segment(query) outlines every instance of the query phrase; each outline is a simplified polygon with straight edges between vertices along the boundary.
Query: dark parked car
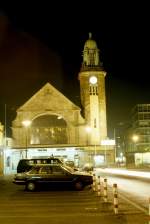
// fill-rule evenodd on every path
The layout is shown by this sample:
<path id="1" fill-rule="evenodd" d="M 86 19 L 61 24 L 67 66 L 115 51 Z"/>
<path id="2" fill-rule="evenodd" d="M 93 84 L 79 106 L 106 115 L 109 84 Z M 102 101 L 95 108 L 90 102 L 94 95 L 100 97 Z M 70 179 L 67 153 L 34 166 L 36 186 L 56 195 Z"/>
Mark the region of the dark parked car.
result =
<path id="1" fill-rule="evenodd" d="M 86 173 L 80 172 L 76 172 L 70 167 L 64 165 L 58 164 L 42 164 L 38 165 L 34 165 L 30 171 L 24 173 L 20 173 L 16 174 L 14 178 L 13 183 L 20 185 L 25 185 L 26 189 L 26 190 L 33 191 L 37 189 L 37 188 L 41 186 L 50 187 L 62 187 L 60 188 L 67 187 L 71 187 L 77 190 L 81 190 L 86 186 L 90 185 L 94 182 L 93 181 L 92 175 Z"/>
<path id="2" fill-rule="evenodd" d="M 17 173 L 27 172 L 28 171 L 36 164 L 63 164 L 63 163 L 59 158 L 51 156 L 52 157 L 46 158 L 42 158 L 26 159 L 22 159 L 18 162 L 17 169 Z"/>

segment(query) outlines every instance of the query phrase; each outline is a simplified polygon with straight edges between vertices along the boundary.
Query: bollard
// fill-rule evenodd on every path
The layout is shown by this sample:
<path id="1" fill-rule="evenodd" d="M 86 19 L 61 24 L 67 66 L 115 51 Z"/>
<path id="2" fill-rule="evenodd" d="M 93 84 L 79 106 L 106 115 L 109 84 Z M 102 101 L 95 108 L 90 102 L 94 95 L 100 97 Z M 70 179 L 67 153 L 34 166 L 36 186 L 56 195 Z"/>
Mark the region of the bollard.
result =
<path id="1" fill-rule="evenodd" d="M 150 224 L 150 199 L 149 197 L 149 201 L 148 212 L 148 217 L 149 221 L 148 224 Z"/>
<path id="2" fill-rule="evenodd" d="M 118 197 L 117 184 L 113 184 L 113 189 L 114 203 L 114 213 L 117 214 L 118 214 Z"/>
<path id="3" fill-rule="evenodd" d="M 98 189 L 98 177 L 96 175 L 95 182 L 95 190 L 97 193 Z"/>
<path id="4" fill-rule="evenodd" d="M 108 201 L 107 192 L 107 179 L 105 177 L 104 182 L 104 186 L 103 184 L 104 190 L 103 194 L 104 198 L 104 202 L 107 202 Z"/>
<path id="5" fill-rule="evenodd" d="M 93 175 L 93 191 L 96 191 L 96 176 L 94 172 Z"/>
<path id="6" fill-rule="evenodd" d="M 98 180 L 96 181 L 98 181 L 97 186 L 97 195 L 100 196 L 101 194 L 101 189 L 100 176 L 98 176 Z"/>

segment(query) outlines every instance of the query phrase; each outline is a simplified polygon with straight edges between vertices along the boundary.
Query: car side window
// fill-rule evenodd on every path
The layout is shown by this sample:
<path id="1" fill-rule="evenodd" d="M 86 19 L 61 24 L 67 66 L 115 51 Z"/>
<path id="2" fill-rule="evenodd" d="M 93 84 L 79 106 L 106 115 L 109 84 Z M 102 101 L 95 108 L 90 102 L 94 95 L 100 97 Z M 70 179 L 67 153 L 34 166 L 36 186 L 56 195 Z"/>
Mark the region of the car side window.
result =
<path id="1" fill-rule="evenodd" d="M 36 159 L 36 164 L 41 164 L 41 160 L 39 158 L 37 161 Z"/>
<path id="2" fill-rule="evenodd" d="M 53 174 L 57 175 L 64 174 L 64 170 L 60 167 L 58 166 L 54 166 L 52 167 L 53 171 Z"/>
<path id="3" fill-rule="evenodd" d="M 52 170 L 51 167 L 41 167 L 40 172 L 40 174 L 52 174 Z"/>
<path id="4" fill-rule="evenodd" d="M 39 172 L 39 167 L 34 167 L 30 172 L 30 174 L 38 174 Z"/>
<path id="5" fill-rule="evenodd" d="M 33 165 L 34 163 L 34 161 L 33 160 L 29 160 L 28 163 L 29 165 Z"/>

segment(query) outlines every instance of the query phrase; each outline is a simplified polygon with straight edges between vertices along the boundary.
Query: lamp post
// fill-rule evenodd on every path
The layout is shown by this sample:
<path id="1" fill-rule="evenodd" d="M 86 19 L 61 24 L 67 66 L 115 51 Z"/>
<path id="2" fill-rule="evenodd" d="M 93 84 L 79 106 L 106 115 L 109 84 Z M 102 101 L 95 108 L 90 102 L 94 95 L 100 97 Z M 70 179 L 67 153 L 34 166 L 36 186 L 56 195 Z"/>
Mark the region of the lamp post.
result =
<path id="1" fill-rule="evenodd" d="M 136 146 L 137 141 L 138 143 L 139 137 L 139 136 L 135 134 L 132 136 L 133 146 L 134 152 L 135 154 Z M 143 158 L 142 159 L 142 166 L 143 164 Z M 142 156 L 143 157 L 143 153 Z"/>
<path id="2" fill-rule="evenodd" d="M 25 135 L 26 141 L 25 139 L 26 143 L 25 156 L 26 159 L 27 157 L 28 143 L 28 128 L 31 124 L 31 121 L 29 120 L 24 120 L 22 123 L 25 128 Z"/>
<path id="3" fill-rule="evenodd" d="M 137 141 L 139 140 L 139 136 L 138 135 L 134 135 L 133 134 L 132 139 L 134 143 L 134 149 L 135 151 L 135 146 Z"/>
<path id="4" fill-rule="evenodd" d="M 116 139 L 116 129 L 114 127 L 114 139 L 115 143 L 114 148 L 114 162 L 116 163 L 117 154 L 117 150 Z"/>

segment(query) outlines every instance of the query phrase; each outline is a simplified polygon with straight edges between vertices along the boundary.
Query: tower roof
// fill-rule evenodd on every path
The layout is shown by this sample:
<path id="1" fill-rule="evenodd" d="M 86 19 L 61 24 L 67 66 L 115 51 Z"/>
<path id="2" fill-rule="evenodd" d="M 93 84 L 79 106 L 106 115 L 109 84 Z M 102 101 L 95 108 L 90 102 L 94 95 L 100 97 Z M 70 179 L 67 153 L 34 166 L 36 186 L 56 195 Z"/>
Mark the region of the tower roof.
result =
<path id="1" fill-rule="evenodd" d="M 100 52 L 99 49 L 98 49 L 96 41 L 92 39 L 92 33 L 89 33 L 89 39 L 85 42 L 84 46 L 83 55 L 83 60 L 81 70 L 83 71 L 94 70 L 98 71 L 96 70 L 103 70 L 102 65 L 102 63 L 100 61 L 100 54 L 99 56 Z"/>
<path id="2" fill-rule="evenodd" d="M 84 49 L 84 50 L 88 48 L 89 49 L 97 49 L 97 46 L 96 41 L 92 39 L 92 33 L 89 33 L 89 39 L 85 42 Z"/>

